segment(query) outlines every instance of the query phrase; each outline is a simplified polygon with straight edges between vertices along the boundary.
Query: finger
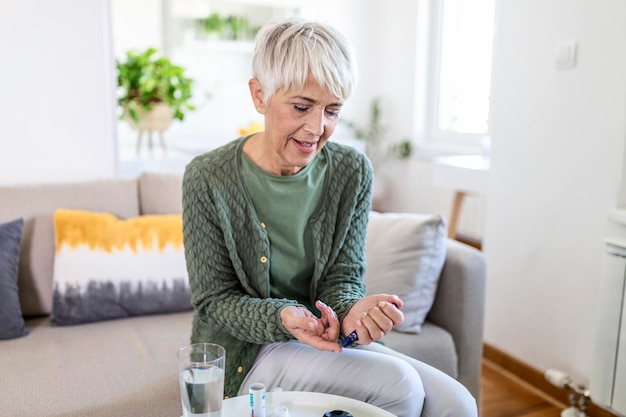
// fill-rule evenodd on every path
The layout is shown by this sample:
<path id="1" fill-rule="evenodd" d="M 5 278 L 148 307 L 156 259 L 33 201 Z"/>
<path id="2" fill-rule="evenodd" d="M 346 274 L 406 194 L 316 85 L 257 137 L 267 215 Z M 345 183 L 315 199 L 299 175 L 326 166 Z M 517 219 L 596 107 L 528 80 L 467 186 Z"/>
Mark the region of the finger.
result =
<path id="1" fill-rule="evenodd" d="M 320 339 L 315 339 L 310 345 L 315 348 L 322 351 L 338 352 L 342 352 L 342 347 L 335 341 L 327 341 Z"/>
<path id="2" fill-rule="evenodd" d="M 325 351 L 342 352 L 342 347 L 335 341 L 325 340 L 317 336 L 307 333 L 303 333 L 297 338 L 300 342 L 311 346 L 318 350 Z"/>
<path id="3" fill-rule="evenodd" d="M 383 294 L 378 294 L 375 298 L 375 304 L 378 305 L 382 302 L 388 303 L 394 305 L 397 309 L 402 309 L 404 305 L 404 301 L 398 296 L 397 295 Z"/>
<path id="4" fill-rule="evenodd" d="M 323 326 L 320 324 L 311 323 L 310 321 L 305 324 L 295 324 L 289 327 L 285 326 L 285 329 L 290 333 L 297 339 L 300 339 L 304 334 L 315 335 L 319 337 L 323 331 Z"/>
<path id="5" fill-rule="evenodd" d="M 362 326 L 360 326 L 360 331 L 357 332 L 359 337 L 358 342 L 360 344 L 366 345 L 380 339 L 383 335 L 381 331 L 376 326 L 372 324 L 371 319 L 367 318 L 362 321 Z"/>
<path id="6" fill-rule="evenodd" d="M 325 331 L 325 339 L 331 341 L 338 340 L 341 331 L 340 324 L 338 317 L 334 310 L 319 299 L 316 303 L 316 307 L 320 310 L 322 314 L 322 318 L 326 326 Z"/>
<path id="7" fill-rule="evenodd" d="M 378 305 L 379 309 L 392 321 L 392 326 L 402 323 L 404 319 L 404 315 L 402 311 L 398 307 L 398 306 L 392 303 L 384 302 L 380 302 Z"/>
<path id="8" fill-rule="evenodd" d="M 314 332 L 323 326 L 317 322 L 317 320 L 313 318 L 303 317 L 289 316 L 283 323 L 284 327 L 293 334 L 293 331 L 309 331 Z"/>
<path id="9" fill-rule="evenodd" d="M 394 324 L 392 320 L 377 306 L 372 308 L 368 311 L 368 315 L 362 320 L 368 331 L 372 340 L 378 340 L 385 336 L 392 328 Z"/>
<path id="10" fill-rule="evenodd" d="M 359 344 L 367 344 L 371 343 L 374 339 L 373 340 L 372 335 L 369 330 L 374 328 L 373 320 L 369 317 L 367 313 L 363 312 L 360 318 L 357 322 L 356 330 L 358 336 Z"/>
<path id="11" fill-rule="evenodd" d="M 319 300 L 317 301 L 316 302 L 316 306 L 320 311 L 321 312 L 323 317 L 330 323 L 336 322 L 338 323 L 339 322 L 338 317 L 334 310 L 320 300 Z"/>
<path id="12" fill-rule="evenodd" d="M 399 309 L 402 309 L 404 305 L 404 301 L 399 297 L 397 295 L 393 295 L 392 294 L 391 299 L 389 302 Z"/>

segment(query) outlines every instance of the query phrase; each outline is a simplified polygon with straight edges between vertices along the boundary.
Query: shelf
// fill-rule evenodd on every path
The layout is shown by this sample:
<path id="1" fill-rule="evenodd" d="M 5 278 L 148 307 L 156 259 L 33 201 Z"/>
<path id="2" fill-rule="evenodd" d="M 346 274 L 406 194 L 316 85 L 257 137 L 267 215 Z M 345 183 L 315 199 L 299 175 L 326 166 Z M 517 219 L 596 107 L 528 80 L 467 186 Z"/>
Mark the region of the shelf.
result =
<path id="1" fill-rule="evenodd" d="M 626 257 L 626 238 L 620 237 L 611 237 L 605 239 L 605 242 L 608 246 L 607 251 L 612 254 L 618 256 Z"/>
<path id="2" fill-rule="evenodd" d="M 254 47 L 254 38 L 256 31 L 265 24 L 280 18 L 299 14 L 299 6 L 290 0 L 169 0 L 169 6 L 164 13 L 164 28 L 165 50 L 169 52 L 178 51 L 183 51 L 195 53 L 202 55 L 214 53 L 221 54 L 227 53 L 252 54 Z M 218 15 L 222 21 L 223 29 L 217 33 L 205 32 L 200 21 L 214 14 Z M 234 17 L 241 18 L 244 23 L 240 32 L 227 22 Z"/>
<path id="3" fill-rule="evenodd" d="M 205 41 L 197 40 L 185 42 L 181 47 L 182 49 L 195 52 L 220 53 L 252 53 L 254 49 L 254 41 L 220 40 L 207 40 Z"/>
<path id="4" fill-rule="evenodd" d="M 626 208 L 617 208 L 609 211 L 608 215 L 609 219 L 610 220 L 614 222 L 619 224 L 626 225 Z"/>

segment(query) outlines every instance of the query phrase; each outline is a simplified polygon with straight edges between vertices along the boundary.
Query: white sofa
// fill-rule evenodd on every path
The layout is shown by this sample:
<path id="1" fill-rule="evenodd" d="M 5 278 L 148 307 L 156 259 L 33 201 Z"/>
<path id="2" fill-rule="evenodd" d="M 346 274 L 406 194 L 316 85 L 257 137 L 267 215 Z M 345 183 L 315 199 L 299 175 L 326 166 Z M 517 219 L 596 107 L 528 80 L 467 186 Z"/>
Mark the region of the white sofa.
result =
<path id="1" fill-rule="evenodd" d="M 0 225 L 22 217 L 24 221 L 21 237 L 19 264 L 19 303 L 28 334 L 0 341 L 0 415 L 32 416 L 177 416 L 181 414 L 177 373 L 176 351 L 190 341 L 191 311 L 144 315 L 73 325 L 60 326 L 51 324 L 55 251 L 54 212 L 61 208 L 110 213 L 121 219 L 151 214 L 181 213 L 181 177 L 170 174 L 146 173 L 134 179 L 112 179 L 76 183 L 0 186 Z M 480 251 L 454 241 L 445 240 L 446 256 L 432 307 L 419 334 L 392 331 L 383 341 L 391 347 L 438 367 L 463 383 L 475 397 L 479 397 L 482 348 L 485 271 L 485 261 Z M 19 322 L 23 317 L 10 317 Z"/>

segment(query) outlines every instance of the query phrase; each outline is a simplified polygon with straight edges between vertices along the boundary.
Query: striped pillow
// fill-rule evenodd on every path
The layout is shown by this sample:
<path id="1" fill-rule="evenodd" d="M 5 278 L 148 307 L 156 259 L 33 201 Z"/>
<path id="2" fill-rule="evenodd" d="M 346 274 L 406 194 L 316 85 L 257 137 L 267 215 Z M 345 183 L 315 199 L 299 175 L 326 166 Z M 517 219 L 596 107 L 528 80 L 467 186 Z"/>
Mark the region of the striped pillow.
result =
<path id="1" fill-rule="evenodd" d="M 52 323 L 56 325 L 77 324 L 139 315 L 191 310 L 191 298 L 184 256 L 181 215 L 146 215 L 122 220 L 109 213 L 99 213 L 86 211 L 61 209 L 55 212 L 54 223 L 56 248 L 54 266 L 53 304 L 51 318 Z"/>

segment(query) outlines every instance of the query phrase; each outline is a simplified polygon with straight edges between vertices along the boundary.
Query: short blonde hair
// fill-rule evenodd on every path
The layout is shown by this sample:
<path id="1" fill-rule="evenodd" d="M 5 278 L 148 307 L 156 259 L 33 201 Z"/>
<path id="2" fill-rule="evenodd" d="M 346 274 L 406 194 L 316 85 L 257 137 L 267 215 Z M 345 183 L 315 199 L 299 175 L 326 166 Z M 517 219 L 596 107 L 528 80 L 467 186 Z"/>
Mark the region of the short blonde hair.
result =
<path id="1" fill-rule="evenodd" d="M 345 101 L 349 97 L 356 82 L 356 65 L 351 46 L 345 37 L 335 29 L 327 25 L 298 18 L 290 18 L 266 25 L 257 33 L 252 65 L 252 76 L 258 80 L 263 88 L 266 103 L 279 90 L 294 87 L 303 88 L 310 72 L 323 90 Z"/>

